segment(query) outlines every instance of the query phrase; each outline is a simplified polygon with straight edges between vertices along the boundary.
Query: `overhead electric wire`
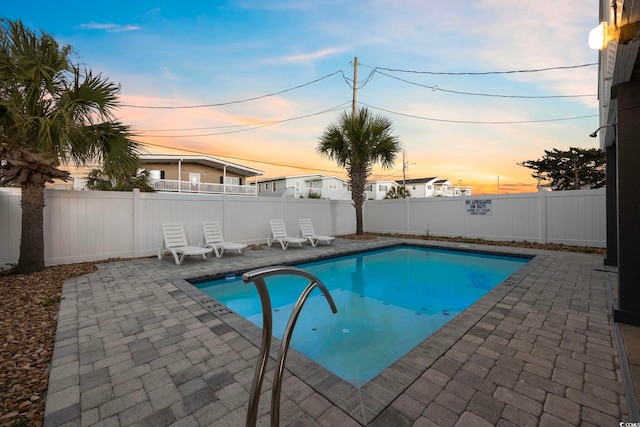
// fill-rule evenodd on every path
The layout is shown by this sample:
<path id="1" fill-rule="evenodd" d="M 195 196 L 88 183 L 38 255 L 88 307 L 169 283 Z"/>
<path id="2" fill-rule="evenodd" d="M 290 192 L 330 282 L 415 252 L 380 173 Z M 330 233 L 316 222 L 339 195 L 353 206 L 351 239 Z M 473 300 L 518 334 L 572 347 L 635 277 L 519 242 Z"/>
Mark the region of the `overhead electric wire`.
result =
<path id="1" fill-rule="evenodd" d="M 128 104 L 121 104 L 122 107 L 147 109 L 189 109 L 204 108 L 237 104 L 261 99 L 292 91 L 318 82 L 337 74 L 341 74 L 345 82 L 352 88 L 354 84 L 357 84 L 359 89 L 363 88 L 373 79 L 375 72 L 394 78 L 401 79 L 382 73 L 376 70 L 383 70 L 393 72 L 438 75 L 487 75 L 498 74 L 527 73 L 580 68 L 589 66 L 598 65 L 598 63 L 591 63 L 568 66 L 551 67 L 538 69 L 497 71 L 477 72 L 437 72 L 397 69 L 375 66 L 371 66 L 360 63 L 360 66 L 368 67 L 372 69 L 367 78 L 361 81 L 355 82 L 344 74 L 343 70 L 339 70 L 314 80 L 283 90 L 254 97 L 218 103 L 214 103 L 180 106 L 159 106 Z M 446 92 L 459 93 L 454 91 L 448 91 Z M 414 85 L 416 83 L 406 81 Z M 589 95 L 577 95 L 580 96 L 591 96 Z M 462 93 L 465 94 L 473 94 L 471 93 Z"/>
<path id="2" fill-rule="evenodd" d="M 474 72 L 444 72 L 422 71 L 413 70 L 397 69 L 375 66 L 371 66 L 360 63 L 361 66 L 363 66 L 379 70 L 395 72 L 435 75 L 450 75 L 454 76 L 471 75 L 479 76 L 484 75 L 496 75 L 505 74 L 524 73 L 547 72 L 545 71 L 559 70 L 574 69 L 598 65 L 598 63 L 590 63 L 575 65 L 551 67 L 535 69 L 514 70 L 498 71 Z"/>
<path id="3" fill-rule="evenodd" d="M 357 88 L 360 89 L 364 88 L 373 78 L 375 73 L 375 69 L 374 68 L 364 80 L 359 80 L 357 84 Z M 354 85 L 354 80 L 351 78 L 346 77 L 343 72 L 343 78 L 344 80 L 351 89 L 353 89 Z"/>
<path id="4" fill-rule="evenodd" d="M 394 79 L 410 84 L 430 89 L 435 92 L 441 91 L 442 92 L 464 95 L 505 98 L 520 99 L 544 99 L 563 98 L 586 97 L 596 97 L 596 94 L 572 95 L 549 95 L 545 96 L 537 95 L 539 96 L 529 95 L 508 95 L 484 93 L 467 92 L 443 89 L 437 86 L 430 86 L 414 82 L 381 72 L 374 69 L 373 72 Z"/>
<path id="5" fill-rule="evenodd" d="M 282 123 L 311 117 L 342 109 L 345 106 L 351 103 L 351 101 L 347 101 L 335 107 L 322 111 L 306 115 L 300 116 L 279 120 L 254 124 L 244 125 L 231 125 L 225 127 L 246 127 L 248 128 L 234 130 L 230 131 L 201 134 L 177 135 L 149 135 L 145 134 L 140 136 L 155 138 L 165 137 L 178 138 L 196 137 L 211 136 L 236 133 L 247 131 Z M 150 130 L 153 131 L 173 131 L 171 130 Z M 200 130 L 204 128 L 194 128 L 194 130 Z M 179 131 L 189 130 L 189 129 L 174 130 Z M 147 131 L 141 130 L 137 132 L 145 132 Z"/>
<path id="6" fill-rule="evenodd" d="M 359 103 L 368 107 L 374 109 L 397 115 L 429 121 L 464 124 L 484 124 L 491 125 L 514 124 L 524 124 L 548 122 L 564 121 L 588 118 L 598 117 L 598 115 L 589 115 L 570 117 L 551 119 L 532 120 L 520 121 L 476 121 L 454 120 L 433 118 L 425 117 L 402 113 L 377 107 L 362 102 Z"/>
<path id="7" fill-rule="evenodd" d="M 541 99 L 564 98 L 596 96 L 597 95 L 553 95 L 543 96 L 509 95 L 456 91 L 418 83 L 404 79 L 379 71 L 383 70 L 397 72 L 423 74 L 458 75 L 478 75 L 524 73 L 581 68 L 598 64 L 595 63 L 525 70 L 518 70 L 475 72 L 438 72 L 394 69 L 382 67 L 373 67 L 361 64 L 360 65 L 372 68 L 366 79 L 355 82 L 347 77 L 341 69 L 314 80 L 288 89 L 251 98 L 220 103 L 214 103 L 185 106 L 152 106 L 125 104 L 123 106 L 133 108 L 164 109 L 187 109 L 213 107 L 241 103 L 261 99 L 295 90 L 315 83 L 337 74 L 341 74 L 344 80 L 351 89 L 355 86 L 362 89 L 373 79 L 376 73 L 410 84 L 427 88 L 435 91 L 463 95 L 508 98 L 531 99 Z M 167 137 L 180 138 L 214 136 L 242 132 L 300 119 L 311 117 L 340 109 L 352 101 L 348 101 L 336 107 L 311 114 L 280 120 L 242 125 L 229 125 L 212 127 L 140 130 L 143 137 L 154 138 Z M 470 124 L 519 124 L 549 122 L 571 120 L 594 117 L 596 115 L 580 116 L 553 119 L 518 121 L 482 121 L 452 120 L 417 116 L 376 107 L 361 102 L 361 104 L 378 110 L 398 115 L 424 120 L 449 123 Z M 209 129 L 227 129 L 229 128 L 243 128 L 228 131 L 185 135 L 154 135 L 144 134 L 148 132 L 180 132 Z"/>
<path id="8" fill-rule="evenodd" d="M 185 149 L 177 149 L 173 147 L 157 144 L 142 142 L 143 145 L 169 149 L 176 150 L 188 153 L 213 156 L 217 158 L 223 158 L 269 165 L 274 166 L 316 171 L 332 173 L 337 174 L 344 174 L 344 171 L 327 170 L 315 168 L 282 164 L 264 161 L 233 156 L 229 156 L 213 154 L 200 151 Z"/>
<path id="9" fill-rule="evenodd" d="M 287 89 L 276 92 L 254 97 L 238 100 L 219 103 L 205 104 L 185 106 L 153 106 L 143 105 L 121 104 L 122 107 L 152 109 L 190 109 L 222 106 L 247 102 L 265 98 L 277 95 L 295 90 L 318 82 L 322 80 L 337 74 L 345 75 L 342 70 L 339 70 L 322 77 L 306 83 Z"/>

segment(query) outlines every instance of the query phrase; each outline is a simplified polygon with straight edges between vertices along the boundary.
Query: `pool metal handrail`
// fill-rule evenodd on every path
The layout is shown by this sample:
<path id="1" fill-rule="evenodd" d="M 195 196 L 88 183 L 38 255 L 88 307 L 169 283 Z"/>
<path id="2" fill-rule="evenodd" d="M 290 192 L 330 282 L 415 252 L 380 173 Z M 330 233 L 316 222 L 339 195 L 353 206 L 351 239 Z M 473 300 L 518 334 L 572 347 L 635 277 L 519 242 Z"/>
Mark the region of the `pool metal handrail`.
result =
<path id="1" fill-rule="evenodd" d="M 261 345 L 258 363 L 255 372 L 249 402 L 246 420 L 246 427 L 252 427 L 256 426 L 260 394 L 268 357 L 268 352 L 271 344 L 272 328 L 273 323 L 270 296 L 264 278 L 276 275 L 290 275 L 299 276 L 309 279 L 310 283 L 301 294 L 294 307 L 284 331 L 278 356 L 277 367 L 274 374 L 271 407 L 271 426 L 279 427 L 279 413 L 281 386 L 285 361 L 294 328 L 301 310 L 312 290 L 317 287 L 321 290 L 328 302 L 333 314 L 337 313 L 337 308 L 328 290 L 316 276 L 302 269 L 286 266 L 273 266 L 250 271 L 243 274 L 242 279 L 244 283 L 253 282 L 258 292 L 261 302 L 263 317 L 263 327 Z"/>

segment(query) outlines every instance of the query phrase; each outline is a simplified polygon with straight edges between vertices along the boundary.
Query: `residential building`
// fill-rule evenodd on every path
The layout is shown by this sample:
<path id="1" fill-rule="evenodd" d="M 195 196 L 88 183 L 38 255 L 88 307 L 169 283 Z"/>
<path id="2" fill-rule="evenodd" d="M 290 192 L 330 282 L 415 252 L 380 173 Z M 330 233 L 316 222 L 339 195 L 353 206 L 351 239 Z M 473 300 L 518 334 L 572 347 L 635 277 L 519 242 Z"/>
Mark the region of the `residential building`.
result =
<path id="1" fill-rule="evenodd" d="M 379 180 L 375 181 L 367 182 L 367 185 L 365 186 L 366 198 L 376 200 L 384 199 L 389 190 L 395 187 L 397 187 L 400 185 L 394 180 Z"/>
<path id="2" fill-rule="evenodd" d="M 310 174 L 308 175 L 302 175 L 286 176 L 257 180 L 256 183 L 258 196 L 269 197 L 315 198 L 320 198 L 338 200 L 350 200 L 351 196 L 349 186 L 347 181 L 339 177 L 327 176 L 320 174 Z"/>
<path id="3" fill-rule="evenodd" d="M 618 322 L 640 325 L 640 262 L 640 250 L 638 244 L 640 240 L 640 225 L 637 208 L 640 204 L 640 192 L 637 187 L 638 165 L 640 161 L 640 145 L 637 138 L 640 133 L 640 72 L 640 39 L 639 35 L 640 19 L 640 0 L 599 0 L 600 37 L 590 37 L 596 33 L 589 34 L 590 41 L 598 38 L 601 45 L 592 47 L 599 48 L 598 87 L 600 126 L 591 135 L 600 137 L 600 148 L 606 152 L 606 193 L 607 253 L 604 261 L 605 265 L 617 266 L 617 297 L 613 306 L 613 319 Z"/>
<path id="4" fill-rule="evenodd" d="M 410 194 L 410 198 L 471 196 L 473 187 L 466 186 L 454 185 L 448 180 L 435 177 L 429 177 L 425 178 L 411 179 L 393 181 L 376 181 L 367 183 L 367 198 L 377 200 L 385 198 L 387 191 L 394 187 L 400 187 L 404 184 Z"/>
<path id="5" fill-rule="evenodd" d="M 411 194 L 411 197 L 421 198 L 424 197 L 443 197 L 470 196 L 472 193 L 472 187 L 456 185 L 454 185 L 448 180 L 435 177 L 431 177 L 427 178 L 409 179 L 404 181 L 404 183 Z M 398 181 L 400 185 L 403 181 Z"/>
<path id="6" fill-rule="evenodd" d="M 207 155 L 178 155 L 144 154 L 140 156 L 142 168 L 149 169 L 151 174 L 152 186 L 158 191 L 197 193 L 247 195 L 256 195 L 256 187 L 247 181 L 263 174 L 265 172 L 225 161 Z"/>

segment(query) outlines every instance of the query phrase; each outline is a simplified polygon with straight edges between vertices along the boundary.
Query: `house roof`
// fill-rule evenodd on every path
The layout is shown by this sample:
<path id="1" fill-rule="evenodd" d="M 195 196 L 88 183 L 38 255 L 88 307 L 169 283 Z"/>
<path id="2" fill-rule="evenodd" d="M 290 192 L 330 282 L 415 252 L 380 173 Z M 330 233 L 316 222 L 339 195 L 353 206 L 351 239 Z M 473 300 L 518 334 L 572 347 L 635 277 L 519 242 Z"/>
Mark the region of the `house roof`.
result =
<path id="1" fill-rule="evenodd" d="M 408 179 L 404 180 L 405 185 L 406 184 L 418 184 L 431 182 L 438 179 L 438 177 L 430 177 L 426 178 Z M 400 180 L 395 181 L 401 184 L 404 181 Z"/>
<path id="2" fill-rule="evenodd" d="M 395 180 L 390 179 L 388 180 L 379 180 L 367 181 L 367 184 L 377 184 L 384 183 L 397 184 L 399 183 Z"/>
<path id="3" fill-rule="evenodd" d="M 263 171 L 258 170 L 237 164 L 218 159 L 210 156 L 202 155 L 177 155 L 155 154 L 141 154 L 140 157 L 142 164 L 154 163 L 169 164 L 176 164 L 180 161 L 193 164 L 198 164 L 221 170 L 225 168 L 229 172 L 247 177 L 263 175 Z"/>
<path id="4" fill-rule="evenodd" d="M 334 179 L 344 182 L 348 182 L 346 180 L 338 177 L 332 176 L 327 176 L 320 174 L 306 174 L 304 175 L 296 175 L 284 176 L 269 178 L 265 178 L 257 180 L 258 183 L 278 181 L 289 179 L 319 180 Z"/>

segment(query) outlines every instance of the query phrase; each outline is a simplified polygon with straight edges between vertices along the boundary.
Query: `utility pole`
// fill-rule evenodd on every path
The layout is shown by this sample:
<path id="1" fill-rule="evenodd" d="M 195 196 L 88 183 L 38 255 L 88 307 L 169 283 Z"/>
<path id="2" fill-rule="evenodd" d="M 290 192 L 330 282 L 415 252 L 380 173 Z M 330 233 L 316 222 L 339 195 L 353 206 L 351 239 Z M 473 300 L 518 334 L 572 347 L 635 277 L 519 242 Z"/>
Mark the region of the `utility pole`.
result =
<path id="1" fill-rule="evenodd" d="M 358 75 L 358 58 L 354 56 L 354 68 L 353 89 L 352 111 L 352 117 L 354 118 L 356 117 L 357 109 L 357 97 Z"/>
<path id="2" fill-rule="evenodd" d="M 405 158 L 406 151 L 404 149 L 403 151 L 403 188 L 405 187 L 406 175 L 407 164 Z"/>

